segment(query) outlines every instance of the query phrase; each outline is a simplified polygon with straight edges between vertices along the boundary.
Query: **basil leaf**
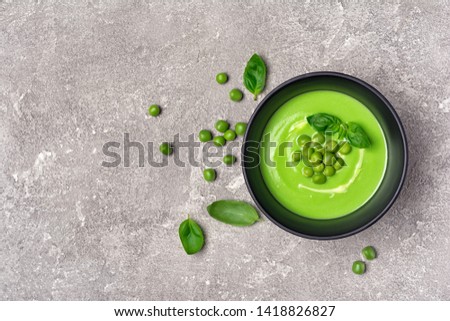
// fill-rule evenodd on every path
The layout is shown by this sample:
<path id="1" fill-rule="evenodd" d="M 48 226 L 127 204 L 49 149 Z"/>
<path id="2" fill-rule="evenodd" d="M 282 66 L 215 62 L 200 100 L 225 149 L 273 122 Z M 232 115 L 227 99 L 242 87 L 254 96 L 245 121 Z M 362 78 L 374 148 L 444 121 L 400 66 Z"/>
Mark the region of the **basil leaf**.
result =
<path id="1" fill-rule="evenodd" d="M 253 224 L 259 220 L 259 216 L 257 212 L 254 207 L 249 204 L 242 201 L 230 200 L 221 200 L 214 202 L 207 207 L 207 210 L 211 217 L 224 223 L 236 226 L 248 226 Z"/>
<path id="2" fill-rule="evenodd" d="M 352 146 L 359 148 L 366 148 L 370 147 L 371 144 L 368 136 L 360 125 L 357 124 L 349 121 L 346 136 L 347 139 Z"/>
<path id="3" fill-rule="evenodd" d="M 310 126 L 314 128 L 317 131 L 321 132 L 330 131 L 334 133 L 338 132 L 340 128 L 342 123 L 340 119 L 339 118 L 329 114 L 323 113 L 318 113 L 307 117 L 307 120 Z"/>
<path id="4" fill-rule="evenodd" d="M 265 86 L 266 80 L 266 75 L 267 71 L 265 63 L 259 55 L 255 53 L 250 59 L 247 64 L 244 73 L 243 78 L 243 82 L 245 86 L 254 96 L 254 100 L 257 100 L 257 95 L 262 92 Z"/>
<path id="5" fill-rule="evenodd" d="M 193 220 L 188 217 L 188 218 L 180 224 L 179 231 L 179 236 L 184 249 L 188 255 L 194 254 L 200 251 L 204 244 L 204 236 L 201 227 Z"/>
<path id="6" fill-rule="evenodd" d="M 359 148 L 367 148 L 371 145 L 370 140 L 368 136 L 360 125 L 352 122 L 347 123 L 343 123 L 339 118 L 329 114 L 325 113 L 318 113 L 307 117 L 307 120 L 310 126 L 314 128 L 316 131 L 323 132 L 332 132 L 333 134 L 337 134 L 340 139 L 345 137 L 352 146 Z"/>
<path id="7" fill-rule="evenodd" d="M 338 138 L 341 139 L 346 136 L 347 131 L 348 127 L 348 125 L 344 123 L 343 122 L 340 126 L 338 133 Z"/>

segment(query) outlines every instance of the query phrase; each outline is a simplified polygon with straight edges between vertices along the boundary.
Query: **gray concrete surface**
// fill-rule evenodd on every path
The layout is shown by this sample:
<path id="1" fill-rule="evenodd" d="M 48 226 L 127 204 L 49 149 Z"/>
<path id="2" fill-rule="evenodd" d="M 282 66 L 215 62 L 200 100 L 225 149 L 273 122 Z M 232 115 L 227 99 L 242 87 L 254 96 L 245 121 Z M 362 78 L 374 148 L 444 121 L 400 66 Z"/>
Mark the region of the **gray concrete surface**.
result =
<path id="1" fill-rule="evenodd" d="M 0 299 L 11 300 L 316 300 L 450 300 L 449 244 L 450 240 L 450 187 L 448 171 L 450 164 L 450 31 L 448 2 L 383 2 L 369 4 L 362 1 L 263 1 L 164 2 L 98 1 L 60 1 L 0 2 L 1 81 L 0 104 L 1 173 L 0 260 Z M 251 201 L 238 166 L 220 169 L 218 182 L 207 185 L 201 178 L 201 169 L 191 166 L 181 168 L 171 164 L 167 168 L 138 167 L 135 157 L 130 167 L 104 168 L 102 146 L 106 141 L 122 141 L 126 131 L 138 142 L 170 140 L 177 132 L 184 138 L 222 117 L 234 122 L 247 120 L 257 105 L 248 94 L 239 105 L 227 100 L 228 89 L 241 86 L 241 75 L 246 61 L 256 51 L 266 58 L 270 73 L 266 93 L 285 80 L 302 73 L 321 70 L 333 70 L 355 75 L 378 87 L 394 105 L 404 123 L 409 138 L 411 162 L 407 183 L 397 203 L 379 223 L 358 235 L 341 240 L 324 242 L 306 240 L 288 234 L 265 219 L 249 228 L 232 228 L 208 218 L 205 205 L 218 198 L 235 198 Z M 207 237 L 206 247 L 199 255 L 185 256 L 176 233 L 178 226 L 188 213 L 202 225 Z M 352 274 L 349 268 L 363 246 L 372 244 L 379 250 L 379 258 L 368 265 L 368 272 L 361 278 Z M 162 105 L 163 114 L 155 120 L 145 116 L 147 106 L 153 102 Z M 214 76 L 219 71 L 228 71 L 231 81 L 222 87 L 214 83 Z"/>

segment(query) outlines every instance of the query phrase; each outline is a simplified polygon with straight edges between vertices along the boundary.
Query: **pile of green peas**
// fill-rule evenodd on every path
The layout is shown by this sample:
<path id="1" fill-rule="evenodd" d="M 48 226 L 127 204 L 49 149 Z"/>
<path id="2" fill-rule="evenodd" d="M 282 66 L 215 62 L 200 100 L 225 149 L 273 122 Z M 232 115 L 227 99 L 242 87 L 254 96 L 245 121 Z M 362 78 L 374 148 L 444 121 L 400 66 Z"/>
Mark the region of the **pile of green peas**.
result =
<path id="1" fill-rule="evenodd" d="M 377 253 L 374 247 L 372 246 L 366 246 L 366 247 L 362 249 L 361 253 L 364 258 L 369 261 L 373 260 L 377 257 Z M 352 266 L 352 270 L 354 274 L 360 275 L 364 274 L 366 270 L 366 266 L 365 262 L 360 260 L 357 260 L 353 262 Z"/>
<path id="2" fill-rule="evenodd" d="M 237 102 L 241 101 L 243 98 L 243 93 L 240 89 L 236 88 L 233 88 L 229 93 L 229 97 L 232 101 Z M 216 81 L 217 83 L 222 85 L 228 82 L 228 77 L 227 73 L 223 72 L 221 72 L 216 75 Z"/>
<path id="3" fill-rule="evenodd" d="M 162 142 L 159 147 L 160 152 L 164 155 L 168 156 L 172 154 L 174 150 L 172 144 L 169 142 Z M 148 109 L 148 114 L 153 117 L 156 117 L 160 115 L 161 111 L 161 110 L 160 106 L 156 104 L 152 104 Z"/>
<path id="4" fill-rule="evenodd" d="M 243 122 L 236 123 L 234 130 L 230 128 L 230 124 L 225 120 L 220 119 L 216 122 L 214 127 L 221 135 L 214 136 L 210 130 L 204 129 L 200 130 L 198 135 L 200 142 L 208 142 L 212 140 L 214 145 L 220 147 L 224 146 L 227 141 L 231 141 L 235 140 L 237 136 L 243 136 L 247 128 L 247 124 Z"/>
<path id="5" fill-rule="evenodd" d="M 299 163 L 303 159 L 304 166 L 302 169 L 303 176 L 310 178 L 316 184 L 325 184 L 328 178 L 335 175 L 337 171 L 341 170 L 345 163 L 339 154 L 346 155 L 352 151 L 351 145 L 347 142 L 339 143 L 331 137 L 327 138 L 323 133 L 317 132 L 311 136 L 304 134 L 300 135 L 297 139 L 297 144 L 303 149 L 294 151 L 291 156 L 291 160 L 295 163 Z"/>
<path id="6" fill-rule="evenodd" d="M 221 119 L 216 122 L 214 126 L 218 133 L 222 134 L 220 135 L 214 136 L 210 130 L 204 129 L 200 130 L 198 135 L 200 142 L 207 142 L 212 141 L 215 146 L 220 147 L 225 146 L 226 142 L 235 140 L 237 136 L 242 136 L 245 134 L 247 127 L 247 123 L 241 122 L 236 123 L 234 129 L 230 128 L 230 123 L 225 120 Z M 217 176 L 215 170 L 211 168 L 206 168 L 203 172 L 203 178 L 208 182 L 214 182 Z M 232 166 L 236 161 L 236 157 L 230 154 L 228 154 L 223 157 L 223 163 L 228 166 Z"/>
<path id="7" fill-rule="evenodd" d="M 202 129 L 199 133 L 199 140 L 202 142 L 207 142 L 212 140 L 214 145 L 220 147 L 224 146 L 226 142 L 235 140 L 237 136 L 243 136 L 245 133 L 247 128 L 247 124 L 243 122 L 236 123 L 234 130 L 230 128 L 230 124 L 224 120 L 218 120 L 215 124 L 216 130 L 223 135 L 214 136 L 210 130 Z M 168 156 L 174 152 L 173 145 L 169 142 L 162 142 L 159 147 L 161 154 Z M 243 99 L 243 92 L 237 88 L 233 88 L 229 93 L 229 98 L 233 101 L 238 102 Z M 203 172 L 204 179 L 209 182 L 215 181 L 217 175 L 215 170 L 211 168 L 206 168 Z M 148 109 L 148 114 L 153 117 L 159 116 L 161 112 L 160 106 L 156 104 L 152 104 Z M 216 82 L 221 85 L 222 85 L 228 82 L 228 74 L 224 72 L 221 72 L 216 75 Z M 222 158 L 224 163 L 229 166 L 233 165 L 236 161 L 236 157 L 232 155 L 226 155 Z"/>
<path id="8" fill-rule="evenodd" d="M 204 129 L 200 130 L 198 135 L 200 142 L 207 142 L 212 141 L 215 146 L 222 147 L 226 145 L 226 142 L 235 140 L 237 136 L 243 136 L 245 133 L 247 128 L 247 124 L 243 122 L 236 123 L 234 130 L 230 128 L 230 124 L 225 120 L 221 119 L 216 122 L 214 126 L 219 135 L 214 136 L 210 130 Z M 237 88 L 233 88 L 229 93 L 229 98 L 233 101 L 238 102 L 243 99 L 243 94 L 241 90 Z M 211 168 L 206 168 L 203 172 L 204 179 L 209 182 L 215 181 L 217 176 L 215 170 Z M 228 82 L 228 74 L 224 72 L 221 72 L 216 75 L 216 82 L 221 85 L 222 85 Z M 231 167 L 236 161 L 236 157 L 229 154 L 223 157 L 223 163 Z"/>

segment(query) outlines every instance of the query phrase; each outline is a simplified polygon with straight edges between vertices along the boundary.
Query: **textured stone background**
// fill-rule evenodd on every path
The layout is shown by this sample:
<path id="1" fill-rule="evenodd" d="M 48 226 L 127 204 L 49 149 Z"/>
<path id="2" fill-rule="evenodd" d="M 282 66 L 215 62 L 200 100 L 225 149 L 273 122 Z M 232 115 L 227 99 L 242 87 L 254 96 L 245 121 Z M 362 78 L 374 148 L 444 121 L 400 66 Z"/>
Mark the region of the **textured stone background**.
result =
<path id="1" fill-rule="evenodd" d="M 422 300 L 450 299 L 450 266 L 448 262 L 450 235 L 450 187 L 448 172 L 450 164 L 450 35 L 448 2 L 382 2 L 370 5 L 361 1 L 324 1 L 206 2 L 189 1 L 161 3 L 138 1 L 98 1 L 93 1 L 0 3 L 1 80 L 0 105 L 1 174 L 0 259 L 0 299 L 87 300 L 167 300 L 171 299 L 284 300 Z M 184 138 L 222 117 L 234 122 L 247 120 L 257 105 L 248 94 L 238 105 L 227 100 L 228 89 L 241 85 L 241 76 L 245 63 L 254 51 L 261 53 L 268 63 L 270 72 L 266 93 L 285 80 L 309 71 L 332 70 L 356 75 L 377 87 L 394 105 L 407 129 L 411 158 L 408 181 L 397 203 L 379 223 L 356 236 L 337 241 L 321 242 L 302 239 L 288 234 L 265 219 L 250 228 L 234 228 L 209 219 L 204 207 L 217 198 L 237 198 L 250 201 L 239 167 L 220 168 L 217 183 L 207 185 L 202 179 L 199 167 L 138 168 L 136 159 L 129 168 L 103 168 L 100 164 L 105 159 L 101 145 L 110 140 L 122 141 L 124 131 L 140 142 L 170 140 L 177 132 Z M 199 255 L 185 256 L 176 233 L 179 224 L 189 212 L 204 227 L 208 244 Z M 366 244 L 376 245 L 380 255 L 362 278 L 352 274 L 349 267 Z M 145 116 L 147 106 L 155 101 L 165 109 L 158 119 Z M 225 70 L 232 78 L 222 87 L 214 83 L 215 73 Z"/>

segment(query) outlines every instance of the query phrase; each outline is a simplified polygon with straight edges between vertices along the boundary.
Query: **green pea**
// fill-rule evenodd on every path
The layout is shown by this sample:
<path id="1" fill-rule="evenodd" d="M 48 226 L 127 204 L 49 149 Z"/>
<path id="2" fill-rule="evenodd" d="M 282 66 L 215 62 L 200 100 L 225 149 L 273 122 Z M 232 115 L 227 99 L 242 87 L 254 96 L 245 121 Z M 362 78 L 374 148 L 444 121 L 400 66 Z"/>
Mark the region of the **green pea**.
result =
<path id="1" fill-rule="evenodd" d="M 207 142 L 211 140 L 212 138 L 212 133 L 208 130 L 201 130 L 199 133 L 199 140 L 202 142 Z"/>
<path id="2" fill-rule="evenodd" d="M 148 110 L 149 115 L 150 115 L 154 117 L 158 116 L 160 114 L 160 110 L 161 111 L 159 106 L 155 104 L 154 104 L 150 106 Z"/>
<path id="3" fill-rule="evenodd" d="M 235 139 L 236 138 L 236 134 L 234 130 L 229 129 L 224 133 L 224 137 L 227 141 L 231 141 Z"/>
<path id="4" fill-rule="evenodd" d="M 239 89 L 235 88 L 229 92 L 229 96 L 231 100 L 237 102 L 241 101 L 243 97 L 243 93 Z"/>
<path id="5" fill-rule="evenodd" d="M 311 141 L 311 137 L 307 135 L 304 134 L 300 135 L 297 139 L 297 144 L 301 147 L 307 143 Z"/>
<path id="6" fill-rule="evenodd" d="M 327 181 L 327 177 L 323 174 L 321 173 L 317 173 L 312 176 L 312 181 L 316 184 L 323 184 Z"/>
<path id="7" fill-rule="evenodd" d="M 247 127 L 247 123 L 241 122 L 237 122 L 235 126 L 235 131 L 237 135 L 242 136 L 245 134 Z"/>
<path id="8" fill-rule="evenodd" d="M 346 155 L 349 154 L 352 150 L 352 149 L 351 145 L 347 142 L 345 142 L 339 150 L 339 153 L 344 154 L 342 155 Z"/>
<path id="9" fill-rule="evenodd" d="M 216 171 L 214 169 L 210 168 L 203 170 L 203 175 L 204 179 L 208 182 L 211 182 L 215 180 L 216 178 Z"/>
<path id="10" fill-rule="evenodd" d="M 338 157 L 336 159 L 336 163 L 333 165 L 336 170 L 338 170 L 345 166 L 345 162 L 342 158 Z"/>
<path id="11" fill-rule="evenodd" d="M 321 162 L 323 158 L 323 157 L 322 153 L 316 151 L 313 153 L 312 154 L 309 159 L 312 164 L 316 164 Z"/>
<path id="12" fill-rule="evenodd" d="M 377 256 L 377 254 L 373 246 L 368 246 L 362 249 L 362 254 L 366 260 L 372 260 L 376 258 Z"/>
<path id="13" fill-rule="evenodd" d="M 326 151 L 323 158 L 323 161 L 325 165 L 334 165 L 336 161 L 336 157 L 335 156 L 332 152 Z"/>
<path id="14" fill-rule="evenodd" d="M 223 157 L 223 161 L 226 165 L 231 166 L 236 160 L 235 156 L 231 155 L 226 155 Z"/>
<path id="15" fill-rule="evenodd" d="M 325 166 L 322 162 L 321 164 L 313 167 L 313 171 L 317 173 L 320 173 L 324 171 L 325 167 Z"/>
<path id="16" fill-rule="evenodd" d="M 171 144 L 167 142 L 163 142 L 160 146 L 159 148 L 161 153 L 165 155 L 169 155 L 173 153 L 173 148 Z"/>
<path id="17" fill-rule="evenodd" d="M 229 128 L 229 123 L 227 121 L 223 120 L 218 120 L 215 124 L 215 126 L 216 130 L 222 133 L 225 133 Z"/>
<path id="18" fill-rule="evenodd" d="M 336 152 L 337 146 L 338 148 L 338 143 L 334 140 L 330 140 L 325 143 L 325 148 L 327 151 Z"/>
<path id="19" fill-rule="evenodd" d="M 219 73 L 216 75 L 216 79 L 217 83 L 221 84 L 225 84 L 228 80 L 228 75 L 226 73 L 222 72 L 223 73 Z"/>
<path id="20" fill-rule="evenodd" d="M 294 151 L 291 156 L 292 157 L 292 161 L 296 163 L 300 162 L 302 158 L 302 155 L 300 151 Z"/>
<path id="21" fill-rule="evenodd" d="M 314 148 L 314 150 L 322 153 L 323 155 L 324 150 L 323 145 L 317 142 L 311 142 L 309 146 L 312 148 Z"/>
<path id="22" fill-rule="evenodd" d="M 366 267 L 364 262 L 358 260 L 358 261 L 353 262 L 352 269 L 353 273 L 357 274 L 358 275 L 362 275 L 365 271 Z"/>
<path id="23" fill-rule="evenodd" d="M 333 166 L 336 171 L 340 170 L 342 167 L 341 163 L 338 161 L 333 165 Z"/>
<path id="24" fill-rule="evenodd" d="M 332 166 L 325 166 L 323 173 L 325 176 L 329 177 L 334 175 L 336 171 L 334 167 Z"/>
<path id="25" fill-rule="evenodd" d="M 310 147 L 309 149 L 308 147 L 307 154 L 308 160 L 310 159 L 312 155 L 315 151 L 315 149 Z"/>
<path id="26" fill-rule="evenodd" d="M 215 136 L 213 139 L 213 141 L 214 145 L 220 147 L 225 145 L 226 141 L 224 137 L 222 136 Z"/>
<path id="27" fill-rule="evenodd" d="M 320 143 L 318 144 L 323 144 L 325 141 L 325 137 L 322 133 L 318 132 L 316 132 L 312 137 L 312 141 L 315 142 Z"/>
<path id="28" fill-rule="evenodd" d="M 313 176 L 314 172 L 312 168 L 307 166 L 306 166 L 302 168 L 302 172 L 303 176 L 308 177 L 309 177 Z"/>

